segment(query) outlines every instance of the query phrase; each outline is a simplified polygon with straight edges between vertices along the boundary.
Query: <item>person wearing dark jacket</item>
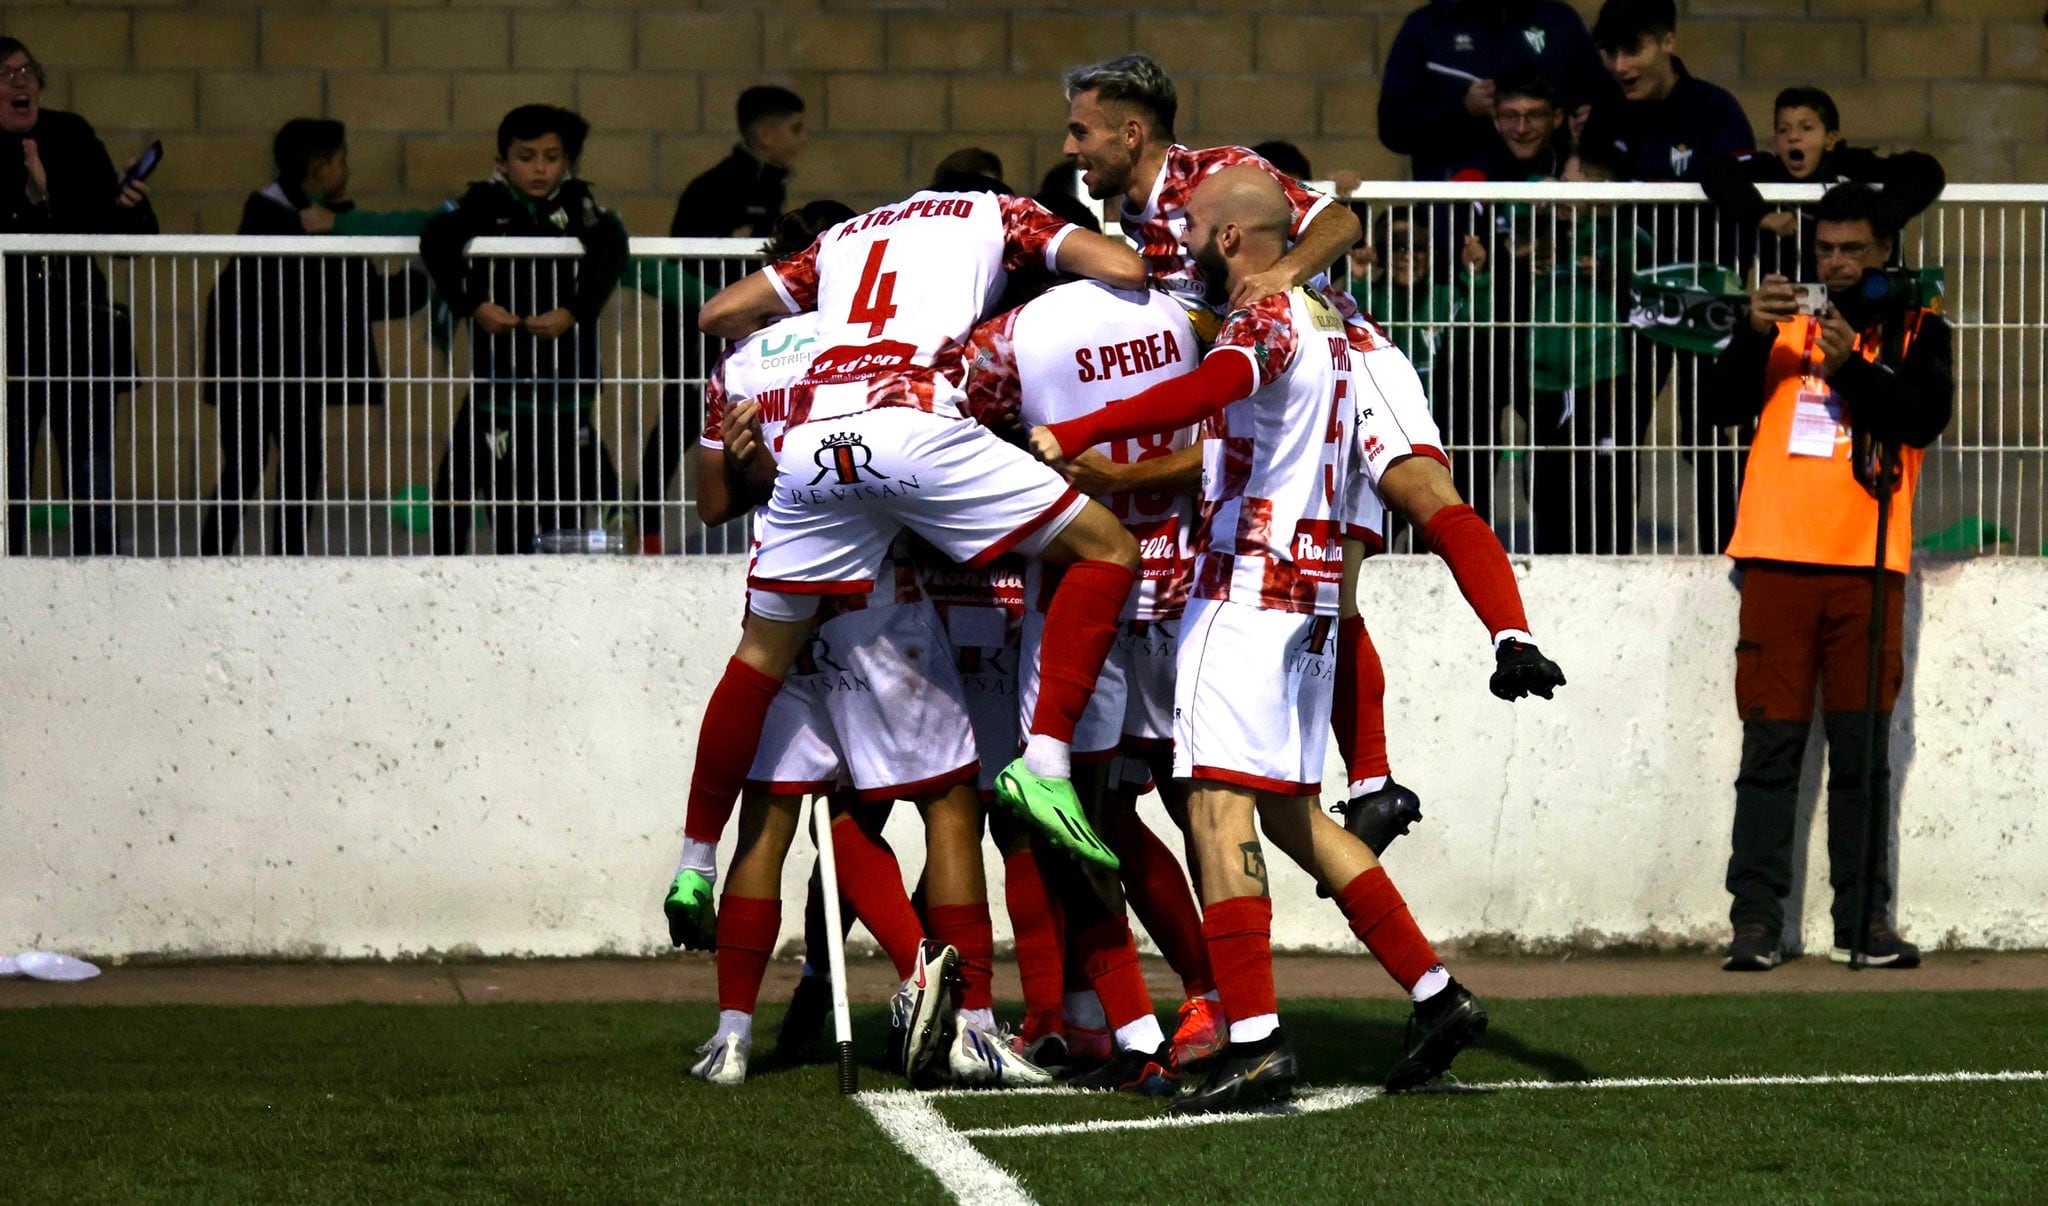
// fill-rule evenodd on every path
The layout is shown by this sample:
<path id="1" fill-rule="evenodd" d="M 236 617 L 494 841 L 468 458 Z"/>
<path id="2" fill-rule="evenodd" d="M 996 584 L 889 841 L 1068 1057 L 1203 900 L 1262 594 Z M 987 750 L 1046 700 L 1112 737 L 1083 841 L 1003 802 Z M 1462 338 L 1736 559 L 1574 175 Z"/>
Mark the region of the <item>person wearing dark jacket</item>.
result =
<path id="1" fill-rule="evenodd" d="M 1754 147 L 1753 131 L 1738 101 L 1724 89 L 1691 76 L 1679 58 L 1674 0 L 1605 0 L 1594 25 L 1593 39 L 1624 98 L 1620 104 L 1596 107 L 1583 132 L 1580 145 L 1626 165 L 1631 179 L 1651 182 L 1698 181 L 1709 159 L 1728 158 Z M 1672 380 L 1679 441 L 1692 468 L 1694 533 L 1679 543 L 1683 551 L 1719 552 L 1734 522 L 1740 435 L 1719 430 L 1700 414 L 1697 385 L 1705 366 L 1699 357 L 1637 335 L 1634 350 L 1632 425 L 1638 443 L 1648 431 L 1656 401 L 1667 380 Z M 1696 207 L 1671 204 L 1630 207 L 1649 238 L 1650 263 L 1667 264 L 1696 261 L 1715 249 L 1701 244 L 1701 233 L 1711 234 L 1713 224 L 1694 221 Z M 1660 517 L 1676 526 L 1676 515 Z"/>
<path id="2" fill-rule="evenodd" d="M 1434 0 L 1407 15 L 1388 53 L 1378 108 L 1378 137 L 1390 150 L 1412 157 L 1412 174 L 1416 180 L 1446 180 L 1486 164 L 1496 137 L 1491 121 L 1497 80 L 1511 68 L 1536 66 L 1554 81 L 1566 114 L 1576 114 L 1587 105 L 1597 109 L 1613 98 L 1613 90 L 1577 10 L 1559 0 Z"/>
<path id="3" fill-rule="evenodd" d="M 1831 188 L 1816 208 L 1814 247 L 1827 302 L 1818 313 L 1803 313 L 1793 286 L 1775 274 L 1758 286 L 1708 384 L 1724 424 L 1758 417 L 1729 553 L 1742 573 L 1735 692 L 1743 739 L 1727 885 L 1732 898 L 1728 971 L 1765 971 L 1778 963 L 1792 866 L 1799 784 L 1817 687 L 1828 751 L 1828 840 L 1835 961 L 1847 962 L 1859 946 L 1870 966 L 1916 967 L 1920 953 L 1890 928 L 1890 719 L 1902 681 L 1904 577 L 1911 564 L 1913 496 L 1924 453 L 1951 421 L 1955 388 L 1951 331 L 1939 314 L 1921 308 L 1883 272 L 1899 227 L 1885 200 L 1865 184 Z M 1885 596 L 1880 657 L 1871 657 L 1872 611 L 1880 584 Z M 1877 661 L 1876 713 L 1869 713 L 1872 660 Z M 1880 511 L 1888 512 L 1879 548 Z"/>
<path id="4" fill-rule="evenodd" d="M 426 280 L 413 270 L 384 274 L 360 256 L 240 256 L 219 278 L 209 307 L 204 344 L 205 401 L 217 407 L 221 472 L 201 529 L 201 552 L 210 555 L 234 550 L 240 535 L 243 501 L 260 493 L 269 447 L 279 448 L 280 504 L 267 551 L 304 555 L 312 503 L 324 497 L 326 407 L 383 403 L 384 375 L 370 324 L 413 313 L 427 301 Z M 302 118 L 286 122 L 272 141 L 277 180 L 247 197 L 237 234 L 304 237 L 310 212 L 349 213 L 346 131 L 339 121 Z"/>
<path id="5" fill-rule="evenodd" d="M 7 552 L 18 555 L 27 552 L 27 499 L 38 467 L 46 474 L 51 496 L 73 503 L 69 545 L 73 555 L 116 552 L 113 498 L 115 394 L 132 386 L 133 348 L 127 310 L 113 302 L 107 279 L 92 256 L 19 254 L 6 256 Z M 45 70 L 20 40 L 0 36 L 0 234 L 155 234 L 159 228 L 144 185 L 117 175 L 112 160 L 89 123 L 79 115 L 41 107 Z M 37 445 L 47 415 L 58 454 L 39 467 Z"/>
<path id="6" fill-rule="evenodd" d="M 1771 148 L 1706 161 L 1699 183 L 1733 229 L 1741 265 L 1754 262 L 1762 273 L 1782 273 L 1798 281 L 1816 281 L 1812 251 L 1813 215 L 1810 207 L 1767 205 L 1756 186 L 1760 184 L 1833 184 L 1854 181 L 1881 185 L 1886 206 L 1902 224 L 1921 213 L 1938 198 L 1947 181 L 1940 163 L 1929 154 L 1907 151 L 1887 156 L 1843 142 L 1839 111 L 1831 95 L 1816 87 L 1793 87 L 1779 92 L 1774 104 L 1774 138 Z"/>
<path id="7" fill-rule="evenodd" d="M 628 235 L 617 217 L 597 204 L 588 185 L 570 175 L 589 131 L 582 117 L 551 105 L 525 105 L 511 111 L 499 126 L 497 171 L 427 222 L 420 241 L 421 258 L 454 317 L 470 319 L 471 394 L 456 417 L 447 452 L 436 475 L 433 535 L 435 553 L 455 553 L 466 547 L 468 504 L 479 496 L 492 499 L 494 546 L 499 553 L 532 553 L 538 535 L 554 529 L 581 529 L 581 504 L 604 496 L 617 474 L 589 420 L 601 378 L 598 320 L 628 261 Z M 581 241 L 582 257 L 465 257 L 469 242 L 478 237 L 565 237 Z"/>
<path id="8" fill-rule="evenodd" d="M 692 180 L 679 197 L 669 236 L 771 239 L 786 203 L 786 186 L 807 137 L 805 103 L 795 92 L 771 84 L 746 88 L 737 99 L 736 118 L 741 140 L 728 157 Z M 661 506 L 668 484 L 681 464 L 684 447 L 696 444 L 702 425 L 701 383 L 719 351 L 695 331 L 694 319 L 679 305 L 662 306 L 662 361 L 664 382 L 659 416 L 643 447 L 639 485 L 643 550 L 660 554 L 667 543 L 661 527 Z"/>

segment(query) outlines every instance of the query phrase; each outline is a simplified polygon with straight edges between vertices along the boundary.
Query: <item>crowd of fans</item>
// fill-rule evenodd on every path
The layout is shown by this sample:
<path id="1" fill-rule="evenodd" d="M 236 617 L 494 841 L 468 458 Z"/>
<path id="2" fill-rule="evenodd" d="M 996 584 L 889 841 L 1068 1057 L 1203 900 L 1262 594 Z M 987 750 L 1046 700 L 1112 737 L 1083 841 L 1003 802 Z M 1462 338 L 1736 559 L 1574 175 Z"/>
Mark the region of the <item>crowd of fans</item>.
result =
<path id="1" fill-rule="evenodd" d="M 1411 158 L 1416 179 L 1489 182 L 1686 181 L 1705 186 L 1719 220 L 1681 220 L 1679 208 L 1423 204 L 1372 211 L 1350 262 L 1352 295 L 1406 350 L 1429 386 L 1464 491 L 1482 515 L 1502 516 L 1494 497 L 1501 418 L 1514 412 L 1534 450 L 1530 483 L 1535 551 L 1636 551 L 1635 460 L 1660 393 L 1675 391 L 1681 445 L 1693 449 L 1698 551 L 1718 551 L 1733 528 L 1740 431 L 1715 427 L 1696 395 L 1700 354 L 1628 331 L 1631 275 L 1654 262 L 1701 261 L 1813 279 L 1811 213 L 1762 202 L 1756 183 L 1873 181 L 1900 221 L 1932 203 L 1944 179 L 1927 155 L 1880 156 L 1845 143 L 1837 104 L 1817 87 L 1790 88 L 1779 96 L 1763 146 L 1736 98 L 1686 69 L 1672 0 L 1607 0 L 1590 32 L 1563 0 L 1432 0 L 1405 19 L 1384 67 L 1378 118 L 1381 141 Z M 466 548 L 472 502 L 490 508 L 499 551 L 530 552 L 541 532 L 578 522 L 533 500 L 620 500 L 620 473 L 588 421 L 599 375 L 595 318 L 620 279 L 649 283 L 625 255 L 624 229 L 572 172 L 588 128 L 575 113 L 532 104 L 507 114 L 490 177 L 441 210 L 369 214 L 350 204 L 346 133 L 339 122 L 299 118 L 276 134 L 277 178 L 249 197 L 240 234 L 418 234 L 426 268 L 385 276 L 359 260 L 243 256 L 222 273 L 208 307 L 203 396 L 219 413 L 220 466 L 201 531 L 204 552 L 238 548 L 241 504 L 259 492 L 269 448 L 282 449 L 276 550 L 305 552 L 310 501 L 322 497 L 327 406 L 382 401 L 381 372 L 367 324 L 417 312 L 436 296 L 471 326 L 477 388 L 460 413 L 434 483 L 436 552 Z M 72 552 L 113 552 L 115 396 L 132 365 L 127 318 L 90 255 L 8 257 L 8 549 L 25 551 L 29 485 L 41 467 L 51 495 L 73 503 Z M 42 66 L 19 40 L 0 37 L 0 232 L 153 234 L 146 183 L 114 162 L 82 117 L 41 108 Z M 669 235 L 769 238 L 807 139 L 805 101 L 789 89 L 762 85 L 739 97 L 737 146 L 682 191 Z M 663 338 L 661 412 L 642 449 L 637 500 L 648 551 L 660 551 L 660 506 L 701 417 L 686 385 L 708 369 L 701 340 Z M 585 241 L 587 258 L 527 276 L 462 265 L 462 242 L 477 233 L 573 235 Z M 664 331 L 681 331 L 698 297 L 674 281 L 658 282 Z M 1039 186 L 1039 200 L 1095 225 L 1058 166 Z M 1300 178 L 1315 172 L 1295 147 L 1276 141 L 1253 149 Z M 940 168 L 1000 178 L 1001 163 L 967 159 Z M 55 447 L 42 466 L 36 456 L 46 415 Z M 1356 173 L 1335 171 L 1339 194 L 1356 187 Z"/>

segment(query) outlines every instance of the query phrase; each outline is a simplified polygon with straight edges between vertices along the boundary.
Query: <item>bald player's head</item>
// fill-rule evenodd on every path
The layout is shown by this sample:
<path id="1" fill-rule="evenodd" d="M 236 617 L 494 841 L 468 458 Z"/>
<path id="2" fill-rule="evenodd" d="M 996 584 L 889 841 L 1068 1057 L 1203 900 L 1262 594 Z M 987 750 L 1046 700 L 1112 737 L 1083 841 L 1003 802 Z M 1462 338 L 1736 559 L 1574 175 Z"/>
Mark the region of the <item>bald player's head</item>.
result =
<path id="1" fill-rule="evenodd" d="M 1285 194 L 1276 179 L 1256 166 L 1242 165 L 1226 168 L 1202 180 L 1187 203 L 1188 224 L 1184 239 L 1204 276 L 1205 293 L 1212 304 L 1221 304 L 1229 298 L 1234 280 L 1269 268 L 1286 253 L 1291 211 Z"/>

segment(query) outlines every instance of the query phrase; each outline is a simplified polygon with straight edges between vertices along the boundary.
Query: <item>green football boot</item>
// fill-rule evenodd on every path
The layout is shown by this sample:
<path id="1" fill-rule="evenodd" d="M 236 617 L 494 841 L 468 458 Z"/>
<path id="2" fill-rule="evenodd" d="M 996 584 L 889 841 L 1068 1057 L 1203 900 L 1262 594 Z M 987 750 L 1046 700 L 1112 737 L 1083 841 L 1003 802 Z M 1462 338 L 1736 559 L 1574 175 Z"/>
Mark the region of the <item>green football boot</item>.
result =
<path id="1" fill-rule="evenodd" d="M 999 773 L 996 786 L 997 799 L 1044 836 L 1053 845 L 1085 861 L 1114 871 L 1120 862 L 1090 826 L 1072 784 L 1068 780 L 1043 778 L 1027 769 L 1021 756 Z"/>
<path id="2" fill-rule="evenodd" d="M 664 901 L 664 909 L 673 946 L 706 951 L 715 949 L 716 924 L 712 882 L 698 871 L 686 869 L 678 872 Z"/>

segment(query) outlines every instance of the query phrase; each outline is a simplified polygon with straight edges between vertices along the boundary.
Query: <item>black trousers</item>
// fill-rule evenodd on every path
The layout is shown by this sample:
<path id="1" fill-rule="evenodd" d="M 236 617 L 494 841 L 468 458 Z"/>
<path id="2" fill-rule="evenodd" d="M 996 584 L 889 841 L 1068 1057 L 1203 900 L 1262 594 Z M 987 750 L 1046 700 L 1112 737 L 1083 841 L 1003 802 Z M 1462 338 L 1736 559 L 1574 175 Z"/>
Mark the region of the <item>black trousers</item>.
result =
<path id="1" fill-rule="evenodd" d="M 1566 393 L 1540 392 L 1533 394 L 1529 417 L 1535 449 L 1531 459 L 1531 503 L 1535 529 L 1534 550 L 1539 553 L 1635 553 L 1634 456 L 1621 432 L 1626 428 L 1633 392 L 1629 377 L 1621 376 Z"/>
<path id="2" fill-rule="evenodd" d="M 1681 533 L 1677 551 L 1716 555 L 1725 548 L 1734 528 L 1739 491 L 1739 474 L 1744 445 L 1739 435 L 1710 425 L 1701 413 L 1703 400 L 1699 398 L 1699 383 L 1710 369 L 1707 359 L 1638 336 L 1635 341 L 1632 371 L 1634 394 L 1635 443 L 1640 444 L 1647 438 L 1652 421 L 1655 401 L 1667 378 L 1672 379 L 1679 443 L 1696 449 L 1682 454 L 1693 468 L 1696 529 L 1690 541 Z"/>
<path id="3" fill-rule="evenodd" d="M 222 385 L 217 401 L 222 471 L 201 527 L 201 553 L 215 555 L 234 550 L 240 537 L 243 501 L 259 496 L 270 449 L 279 449 L 279 499 L 267 547 L 247 551 L 305 555 L 312 503 L 324 499 L 325 441 L 325 402 L 320 396 L 307 396 L 303 390 Z"/>
<path id="4" fill-rule="evenodd" d="M 581 529 L 584 505 L 620 500 L 617 467 L 589 422 L 587 409 L 567 407 L 506 413 L 482 410 L 471 398 L 459 411 L 435 481 L 432 512 L 433 551 L 444 556 L 468 551 L 471 529 L 471 503 L 489 502 L 495 552 L 502 554 L 533 553 L 537 535 L 555 529 Z"/>
<path id="5" fill-rule="evenodd" d="M 46 417 L 51 427 L 54 449 L 48 465 L 51 498 L 71 505 L 70 544 L 73 555 L 116 553 L 113 479 L 114 459 L 115 392 L 110 382 L 7 381 L 7 528 L 9 552 L 17 556 L 27 552 L 28 505 L 32 472 L 37 468 L 40 436 Z"/>
<path id="6" fill-rule="evenodd" d="M 1736 782 L 1736 809 L 1726 887 L 1732 897 L 1731 924 L 1762 923 L 1773 934 L 1783 930 L 1786 898 L 1791 890 L 1798 787 L 1810 722 L 1775 720 L 1745 721 L 1741 769 Z M 1863 864 L 1866 821 L 1862 776 L 1872 737 L 1864 712 L 1823 712 L 1828 758 L 1827 801 L 1827 841 L 1835 943 L 1847 947 L 1858 932 L 1886 918 L 1894 890 L 1890 877 L 1890 775 L 1887 750 L 1878 748 L 1873 766 L 1870 872 L 1869 912 L 1858 926 L 1857 905 Z M 1891 713 L 1880 713 L 1878 733 L 1889 734 Z"/>

